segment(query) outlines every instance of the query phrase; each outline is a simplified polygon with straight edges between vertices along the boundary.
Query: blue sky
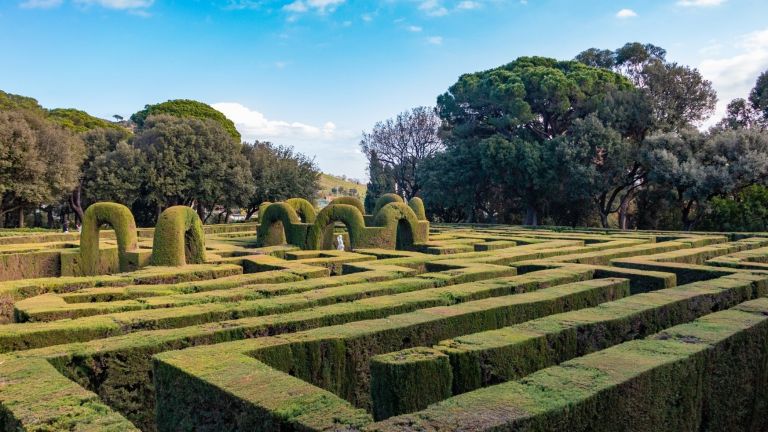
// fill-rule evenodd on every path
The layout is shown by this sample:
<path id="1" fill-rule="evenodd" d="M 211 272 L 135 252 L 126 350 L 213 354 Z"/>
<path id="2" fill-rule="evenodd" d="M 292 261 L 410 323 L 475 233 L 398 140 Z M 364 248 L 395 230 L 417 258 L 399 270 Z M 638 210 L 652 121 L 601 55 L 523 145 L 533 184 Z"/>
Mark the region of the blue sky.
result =
<path id="1" fill-rule="evenodd" d="M 699 68 L 714 84 L 720 97 L 720 111 L 730 98 L 744 96 L 768 64 L 768 0 L 593 0 L 384 0 L 378 1 L 340 0 L 0 0 L 0 90 L 36 97 L 45 107 L 75 107 L 106 118 L 116 113 L 127 117 L 147 104 L 178 98 L 196 99 L 212 104 L 233 119 L 247 140 L 260 139 L 291 145 L 314 158 L 325 172 L 365 178 L 365 162 L 357 147 L 361 130 L 369 130 L 375 122 L 417 105 L 430 105 L 462 74 L 501 65 L 523 55 L 543 55 L 567 60 L 588 47 L 615 48 L 629 41 L 651 42 L 668 49 L 668 59 Z"/>

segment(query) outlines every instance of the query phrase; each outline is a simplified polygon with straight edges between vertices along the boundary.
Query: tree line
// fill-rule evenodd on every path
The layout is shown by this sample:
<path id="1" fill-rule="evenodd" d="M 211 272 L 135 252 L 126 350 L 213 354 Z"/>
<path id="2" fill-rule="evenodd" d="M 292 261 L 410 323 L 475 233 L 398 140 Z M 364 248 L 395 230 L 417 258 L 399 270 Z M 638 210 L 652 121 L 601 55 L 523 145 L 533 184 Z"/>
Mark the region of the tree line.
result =
<path id="1" fill-rule="evenodd" d="M 312 198 L 319 186 L 319 170 L 314 160 L 288 147 L 265 142 L 243 142 L 233 123 L 218 111 L 203 103 L 190 100 L 175 100 L 147 106 L 127 120 L 115 115 L 116 122 L 105 121 L 75 109 L 44 109 L 32 98 L 0 92 L 0 226 L 52 226 L 81 221 L 85 208 L 95 201 L 114 201 L 130 206 L 140 226 L 152 226 L 162 210 L 173 205 L 191 205 L 205 222 L 226 220 L 233 211 L 244 210 L 246 219 L 255 213 L 262 202 L 283 200 L 292 197 Z"/>
<path id="2" fill-rule="evenodd" d="M 495 69 L 462 75 L 444 94 L 438 96 L 436 108 L 419 107 L 377 124 L 360 141 L 369 163 L 368 201 L 375 202 L 376 195 L 395 188 L 403 197 L 422 196 L 433 220 L 451 222 L 486 222 L 653 229 L 768 230 L 768 71 L 760 75 L 749 95 L 729 102 L 726 116 L 708 130 L 701 130 L 701 124 L 713 114 L 718 97 L 711 84 L 696 69 L 667 60 L 665 49 L 651 44 L 629 43 L 615 50 L 590 48 L 568 61 L 539 57 L 522 57 Z"/>

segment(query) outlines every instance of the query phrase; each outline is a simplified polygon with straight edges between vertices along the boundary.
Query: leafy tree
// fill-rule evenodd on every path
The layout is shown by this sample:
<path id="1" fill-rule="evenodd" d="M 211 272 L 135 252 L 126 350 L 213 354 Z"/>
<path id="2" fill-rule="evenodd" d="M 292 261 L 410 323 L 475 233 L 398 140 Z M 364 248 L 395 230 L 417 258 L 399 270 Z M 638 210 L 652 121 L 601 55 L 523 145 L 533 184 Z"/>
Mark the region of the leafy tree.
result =
<path id="1" fill-rule="evenodd" d="M 510 207 L 521 205 L 526 214 L 525 223 L 536 224 L 545 203 L 557 189 L 551 176 L 553 165 L 552 141 L 568 133 L 575 121 L 597 111 L 603 102 L 613 93 L 633 90 L 631 83 L 620 75 L 604 69 L 587 66 L 577 61 L 561 61 L 538 57 L 522 57 L 509 64 L 487 71 L 463 75 L 447 92 L 438 98 L 438 110 L 443 122 L 447 152 L 457 153 L 444 161 L 459 161 L 467 165 L 452 167 L 446 176 L 471 176 L 463 172 L 477 165 L 489 175 L 475 179 L 456 195 L 468 197 L 472 203 L 466 206 L 469 219 L 475 219 L 475 215 L 508 220 Z"/>
<path id="2" fill-rule="evenodd" d="M 423 107 L 418 107 L 411 110 L 400 113 L 396 118 L 378 122 L 370 133 L 363 133 L 360 145 L 363 152 L 369 159 L 369 165 L 374 154 L 380 163 L 387 167 L 393 176 L 397 192 L 407 199 L 412 198 L 418 194 L 421 188 L 418 166 L 421 162 L 442 148 L 442 142 L 438 135 L 440 121 L 433 108 Z"/>
<path id="3" fill-rule="evenodd" d="M 368 168 L 369 178 L 364 204 L 367 213 L 371 214 L 374 211 L 376 202 L 381 195 L 394 191 L 395 189 L 394 177 L 391 172 L 391 169 L 384 165 L 379 159 L 376 150 L 371 150 L 368 156 L 369 164 Z"/>
<path id="4" fill-rule="evenodd" d="M 761 232 L 768 231 L 768 190 L 765 186 L 756 184 L 741 190 L 734 198 L 716 197 L 712 198 L 711 208 L 703 218 L 700 225 L 704 229 L 714 231 L 738 231 Z"/>
<path id="5" fill-rule="evenodd" d="M 84 151 L 82 142 L 69 132 L 46 119 L 39 111 L 26 109 L 20 111 L 4 110 L 0 112 L 0 224 L 4 223 L 5 215 L 10 212 L 19 211 L 19 226 L 23 225 L 23 211 L 26 207 L 37 206 L 55 201 L 69 191 L 76 184 L 79 172 L 78 167 Z"/>
<path id="6" fill-rule="evenodd" d="M 582 61 L 589 65 L 613 70 L 626 76 L 646 95 L 653 109 L 654 123 L 652 128 L 666 132 L 678 130 L 700 122 L 713 113 L 717 98 L 711 83 L 703 78 L 697 69 L 666 61 L 666 50 L 652 44 L 642 44 L 634 41 L 615 50 L 612 57 L 608 55 L 608 51 L 591 48 L 576 56 L 576 60 Z M 613 58 L 613 65 L 609 60 Z"/>
<path id="7" fill-rule="evenodd" d="M 254 186 L 252 193 L 248 195 L 245 205 L 247 209 L 247 218 L 251 217 L 258 209 L 260 204 L 266 201 L 272 202 L 283 201 L 290 198 L 297 197 L 304 198 L 311 201 L 319 187 L 320 172 L 313 159 L 294 151 L 292 147 L 275 145 L 270 142 L 257 142 L 251 144 L 245 143 L 242 151 L 249 165 Z"/>
<path id="8" fill-rule="evenodd" d="M 165 115 L 155 115 L 146 119 L 143 128 L 134 139 L 134 145 L 145 155 L 147 163 L 147 181 L 148 199 L 156 204 L 158 209 L 173 205 L 195 205 L 202 219 L 206 220 L 205 209 L 213 209 L 215 205 L 227 201 L 230 196 L 246 196 L 253 188 L 248 161 L 241 153 L 242 145 L 233 139 L 221 125 L 213 120 Z"/>
<path id="9" fill-rule="evenodd" d="M 121 126 L 116 124 L 93 116 L 83 111 L 71 108 L 67 109 L 58 108 L 49 111 L 49 118 L 64 127 L 76 133 L 80 133 L 95 129 L 102 128 L 107 129 L 126 130 Z"/>
<path id="10" fill-rule="evenodd" d="M 742 98 L 738 98 L 731 101 L 726 108 L 726 115 L 715 127 L 722 129 L 750 129 L 754 128 L 763 129 L 768 125 L 768 119 L 764 119 L 759 111 L 754 108 L 749 102 Z"/>
<path id="11" fill-rule="evenodd" d="M 768 120 L 768 71 L 765 71 L 759 76 L 755 86 L 750 93 L 749 97 L 749 101 L 753 108 L 761 112 L 765 120 Z"/>
<path id="12" fill-rule="evenodd" d="M 129 207 L 133 206 L 142 195 L 143 179 L 146 172 L 146 161 L 144 155 L 126 141 L 118 140 L 112 150 L 97 155 L 91 163 L 82 183 L 86 198 L 89 202 L 102 201 L 112 201 L 121 203 Z"/>
<path id="13" fill-rule="evenodd" d="M 144 109 L 135 113 L 130 117 L 140 130 L 145 127 L 145 123 L 148 118 L 153 115 L 165 114 L 180 117 L 189 117 L 199 119 L 210 119 L 220 124 L 237 142 L 241 142 L 241 136 L 237 130 L 233 122 L 226 117 L 223 113 L 204 103 L 192 100 L 183 99 L 179 99 L 151 105 L 145 105 Z"/>

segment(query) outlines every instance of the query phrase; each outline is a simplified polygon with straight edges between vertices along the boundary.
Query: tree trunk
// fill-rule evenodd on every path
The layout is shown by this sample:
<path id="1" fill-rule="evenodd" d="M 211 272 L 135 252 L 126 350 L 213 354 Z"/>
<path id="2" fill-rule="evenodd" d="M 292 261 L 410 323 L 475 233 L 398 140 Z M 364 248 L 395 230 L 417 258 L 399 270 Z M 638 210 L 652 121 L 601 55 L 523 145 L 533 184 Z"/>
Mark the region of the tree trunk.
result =
<path id="1" fill-rule="evenodd" d="M 18 224 L 19 228 L 24 228 L 24 208 L 22 207 L 21 206 L 18 210 L 18 217 L 19 221 Z"/>
<path id="2" fill-rule="evenodd" d="M 76 218 L 76 222 L 82 223 L 84 215 L 84 212 L 82 208 L 81 197 L 81 186 L 78 186 L 72 193 L 69 198 L 69 202 L 70 208 L 74 211 Z"/>
<path id="3" fill-rule="evenodd" d="M 255 208 L 249 208 L 246 214 L 245 221 L 248 221 L 255 213 L 258 209 L 258 207 L 253 207 Z"/>
<path id="4" fill-rule="evenodd" d="M 524 225 L 535 226 L 539 225 L 538 224 L 538 213 L 536 209 L 532 206 L 527 206 L 525 218 L 524 223 Z"/>
<path id="5" fill-rule="evenodd" d="M 224 218 L 224 222 L 222 223 L 226 224 L 230 222 L 229 221 L 231 213 L 231 209 L 229 208 L 227 208 L 225 214 L 224 212 L 225 217 Z"/>
<path id="6" fill-rule="evenodd" d="M 625 197 L 622 201 L 619 208 L 618 212 L 619 222 L 619 228 L 625 231 L 628 227 L 628 219 L 629 205 L 631 198 Z"/>
<path id="7" fill-rule="evenodd" d="M 603 228 L 608 228 L 608 214 L 602 211 L 600 211 L 600 218 L 601 224 Z"/>
<path id="8" fill-rule="evenodd" d="M 54 219 L 52 206 L 48 206 L 46 209 L 47 219 L 47 226 L 50 230 L 54 227 L 55 221 Z"/>
<path id="9" fill-rule="evenodd" d="M 40 209 L 36 209 L 34 212 L 34 227 L 39 228 L 43 226 L 42 219 L 42 213 Z"/>

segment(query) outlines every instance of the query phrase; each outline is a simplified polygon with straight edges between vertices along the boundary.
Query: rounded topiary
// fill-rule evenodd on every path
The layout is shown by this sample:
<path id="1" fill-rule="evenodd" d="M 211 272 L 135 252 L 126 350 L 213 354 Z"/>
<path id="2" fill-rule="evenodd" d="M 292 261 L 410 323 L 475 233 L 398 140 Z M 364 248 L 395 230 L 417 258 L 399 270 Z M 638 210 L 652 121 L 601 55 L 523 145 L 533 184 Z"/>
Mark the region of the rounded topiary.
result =
<path id="1" fill-rule="evenodd" d="M 377 199 L 373 214 L 373 215 L 377 215 L 382 208 L 388 204 L 393 203 L 405 203 L 402 197 L 394 193 L 388 193 L 384 194 Z"/>
<path id="2" fill-rule="evenodd" d="M 408 201 L 408 205 L 414 212 L 419 220 L 427 220 L 424 204 L 421 198 L 415 197 Z"/>
<path id="3" fill-rule="evenodd" d="M 271 246 L 288 243 L 294 244 L 300 240 L 294 237 L 292 229 L 294 224 L 300 224 L 301 220 L 293 207 L 286 203 L 278 202 L 269 204 L 264 212 L 260 216 L 259 226 L 257 232 L 257 244 L 260 246 Z M 278 223 L 282 225 L 279 229 L 273 226 Z"/>
<path id="4" fill-rule="evenodd" d="M 426 239 L 422 238 L 418 227 L 419 221 L 416 215 L 412 209 L 404 203 L 392 202 L 381 208 L 374 218 L 374 226 L 381 227 L 385 227 L 390 231 L 390 235 L 395 238 L 395 249 L 401 249 L 409 247 L 416 243 L 424 242 Z M 404 227 L 406 231 L 401 231 Z"/>
<path id="5" fill-rule="evenodd" d="M 151 261 L 152 265 L 167 266 L 181 266 L 187 264 L 199 264 L 205 262 L 205 255 L 204 234 L 201 220 L 198 215 L 192 208 L 185 206 L 173 206 L 162 212 L 158 219 L 154 232 L 153 247 Z"/>
<path id="6" fill-rule="evenodd" d="M 258 212 L 258 220 L 261 221 L 266 210 L 269 206 L 269 205 L 273 203 L 269 202 L 266 202 L 266 201 L 259 205 Z"/>
<path id="7" fill-rule="evenodd" d="M 351 250 L 356 247 L 365 229 L 365 224 L 362 212 L 356 206 L 345 204 L 333 204 L 325 207 L 319 212 L 315 221 L 308 233 L 306 247 L 308 249 L 319 249 L 322 244 L 323 233 L 328 226 L 336 222 L 341 222 L 345 224 L 349 235 Z"/>
<path id="8" fill-rule="evenodd" d="M 316 216 L 316 212 L 314 206 L 310 202 L 305 199 L 301 198 L 292 198 L 285 201 L 285 203 L 291 206 L 295 210 L 297 214 L 300 218 L 302 223 L 314 223 Z"/>
<path id="9" fill-rule="evenodd" d="M 118 253 L 121 271 L 129 271 L 129 265 L 126 252 L 137 250 L 137 234 L 135 221 L 130 209 L 121 204 L 110 202 L 99 202 L 88 207 L 84 214 L 80 240 L 80 265 L 83 275 L 96 275 L 99 261 L 99 236 L 101 224 L 109 224 L 115 232 L 118 248 Z"/>
<path id="10" fill-rule="evenodd" d="M 346 197 L 339 197 L 332 200 L 329 204 L 330 205 L 344 204 L 349 205 L 355 206 L 363 214 L 365 214 L 365 208 L 362 202 L 358 198 L 354 197 L 344 196 Z"/>

